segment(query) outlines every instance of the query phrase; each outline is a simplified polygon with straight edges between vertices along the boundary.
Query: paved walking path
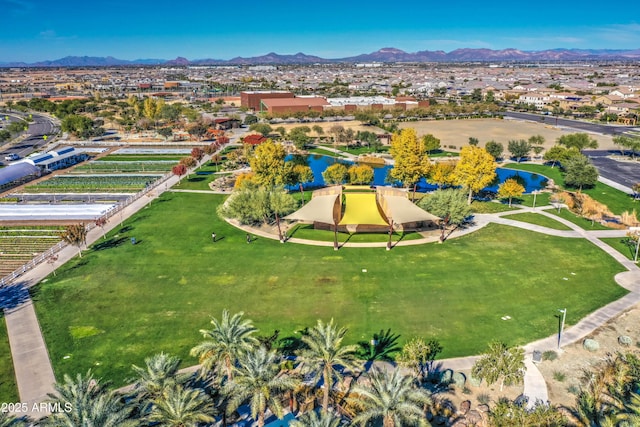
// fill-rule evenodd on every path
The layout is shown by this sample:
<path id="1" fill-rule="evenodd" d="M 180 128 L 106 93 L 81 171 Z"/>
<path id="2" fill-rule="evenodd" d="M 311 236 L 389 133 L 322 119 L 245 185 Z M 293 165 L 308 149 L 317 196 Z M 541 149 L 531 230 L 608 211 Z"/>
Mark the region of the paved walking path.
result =
<path id="1" fill-rule="evenodd" d="M 616 275 L 615 281 L 630 291 L 628 295 L 601 308 L 566 330 L 561 341 L 563 345 L 579 340 L 622 312 L 640 302 L 640 269 L 631 261 L 598 239 L 602 237 L 625 236 L 625 230 L 587 231 L 568 221 L 543 211 L 549 207 L 528 208 L 522 206 L 520 210 L 489 214 L 477 214 L 472 225 L 456 231 L 449 238 L 471 233 L 493 222 L 530 230 L 545 234 L 569 238 L 586 238 L 622 264 L 628 271 Z M 30 300 L 15 309 L 6 312 L 5 316 L 20 399 L 30 404 L 43 401 L 48 393 L 52 393 L 55 380 L 52 367 L 32 302 Z M 537 401 L 548 402 L 548 397 L 544 378 L 531 360 L 533 350 L 543 351 L 557 348 L 557 337 L 553 335 L 526 345 L 524 394 L 529 397 L 530 404 Z M 169 188 L 178 182 L 178 177 L 171 177 L 166 186 L 162 185 L 150 197 L 142 197 L 124 209 L 121 214 L 110 218 L 103 230 L 97 227 L 87 233 L 87 246 L 102 237 L 103 233 L 109 231 L 144 207 L 163 192 L 162 187 Z M 535 212 L 552 218 L 568 226 L 572 230 L 557 230 L 509 219 L 501 216 L 522 212 Z M 22 276 L 17 282 L 30 288 L 51 273 L 51 266 L 43 263 Z M 471 369 L 478 356 L 455 358 L 436 361 L 440 369 L 451 369 L 455 371 Z M 58 253 L 58 262 L 61 266 L 77 254 L 77 249 L 70 245 Z M 393 246 L 405 246 L 437 241 L 440 236 L 430 236 L 420 239 L 396 242 Z M 386 247 L 386 242 L 371 243 L 344 243 L 340 247 Z M 291 238 L 287 242 L 323 246 L 333 246 L 333 242 L 322 242 Z M 240 227 L 252 234 L 271 239 L 278 239 L 274 235 L 252 228 Z M 40 412 L 26 414 L 37 418 L 46 415 Z M 210 191 L 184 190 L 191 192 L 206 193 Z"/>

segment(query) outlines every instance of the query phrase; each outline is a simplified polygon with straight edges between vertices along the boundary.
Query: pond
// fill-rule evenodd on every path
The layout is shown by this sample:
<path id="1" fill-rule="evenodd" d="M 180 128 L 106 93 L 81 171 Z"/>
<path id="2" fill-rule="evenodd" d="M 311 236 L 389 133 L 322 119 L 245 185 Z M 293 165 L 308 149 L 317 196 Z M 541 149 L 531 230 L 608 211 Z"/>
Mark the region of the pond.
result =
<path id="1" fill-rule="evenodd" d="M 531 193 L 532 191 L 539 190 L 545 187 L 547 178 L 541 175 L 524 171 L 502 168 L 496 169 L 497 177 L 495 183 L 485 188 L 485 191 L 497 192 L 498 186 L 507 179 L 514 178 L 525 187 L 525 193 Z M 309 155 L 306 159 L 314 174 L 314 181 L 303 186 L 305 189 L 309 189 L 321 187 L 325 185 L 322 174 L 329 166 L 335 163 L 341 163 L 349 167 L 354 163 L 346 160 L 323 155 Z M 392 167 L 391 165 L 376 165 L 370 164 L 374 171 L 374 177 L 373 186 L 384 186 L 389 184 L 386 180 L 388 172 Z M 417 190 L 421 192 L 426 192 L 436 190 L 437 186 L 430 184 L 423 178 L 418 183 Z M 291 160 L 293 156 L 288 156 L 286 160 Z"/>

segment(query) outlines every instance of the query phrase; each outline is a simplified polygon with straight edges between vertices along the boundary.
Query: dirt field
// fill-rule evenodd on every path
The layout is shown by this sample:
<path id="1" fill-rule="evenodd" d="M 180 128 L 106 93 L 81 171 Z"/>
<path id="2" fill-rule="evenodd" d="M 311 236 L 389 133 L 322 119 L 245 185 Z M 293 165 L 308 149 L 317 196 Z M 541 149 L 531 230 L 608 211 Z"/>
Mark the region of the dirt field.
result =
<path id="1" fill-rule="evenodd" d="M 329 129 L 333 126 L 339 125 L 346 129 L 352 129 L 356 132 L 361 131 L 366 131 L 378 133 L 385 133 L 385 131 L 375 126 L 366 126 L 361 124 L 361 122 L 353 120 L 355 121 L 324 122 L 321 122 L 285 124 L 272 124 L 271 127 L 275 129 L 281 126 L 285 128 L 288 133 L 293 127 L 307 126 L 312 129 L 316 124 L 323 128 L 325 136 L 329 136 Z M 318 136 L 313 130 L 309 135 L 313 137 Z"/>
<path id="2" fill-rule="evenodd" d="M 502 143 L 506 151 L 508 140 L 527 139 L 534 135 L 542 135 L 546 141 L 544 145 L 546 149 L 554 145 L 557 138 L 565 134 L 576 133 L 580 130 L 573 130 L 536 123 L 512 120 L 492 119 L 472 119 L 468 120 L 425 121 L 401 123 L 399 128 L 415 128 L 419 135 L 431 134 L 440 139 L 442 148 L 450 149 L 449 145 L 454 145 L 458 149 L 468 144 L 469 137 L 479 138 L 480 146 L 491 140 Z M 593 138 L 597 140 L 601 149 L 615 148 L 610 136 L 591 134 Z"/>

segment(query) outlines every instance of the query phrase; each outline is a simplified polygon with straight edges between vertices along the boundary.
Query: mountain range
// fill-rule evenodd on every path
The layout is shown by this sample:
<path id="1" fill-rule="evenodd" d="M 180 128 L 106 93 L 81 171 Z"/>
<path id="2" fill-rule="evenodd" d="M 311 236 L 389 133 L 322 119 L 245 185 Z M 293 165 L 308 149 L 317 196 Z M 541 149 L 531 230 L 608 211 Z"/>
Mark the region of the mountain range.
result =
<path id="1" fill-rule="evenodd" d="M 516 62 L 539 61 L 623 61 L 640 60 L 640 49 L 628 50 L 602 49 L 555 49 L 536 51 L 524 51 L 516 49 L 506 49 L 500 50 L 462 48 L 450 52 L 426 50 L 410 53 L 394 48 L 383 48 L 374 52 L 345 58 L 329 59 L 298 53 L 291 55 L 281 55 L 273 52 L 258 57 L 236 57 L 228 60 L 216 59 L 197 59 L 191 60 L 181 57 L 172 60 L 154 59 L 123 60 L 112 57 L 69 56 L 61 59 L 31 63 L 15 62 L 0 62 L 0 67 L 96 67 L 146 65 L 184 66 L 191 65 L 248 65 L 338 63 L 382 62 L 390 63 L 401 62 L 423 63 L 428 62 Z"/>

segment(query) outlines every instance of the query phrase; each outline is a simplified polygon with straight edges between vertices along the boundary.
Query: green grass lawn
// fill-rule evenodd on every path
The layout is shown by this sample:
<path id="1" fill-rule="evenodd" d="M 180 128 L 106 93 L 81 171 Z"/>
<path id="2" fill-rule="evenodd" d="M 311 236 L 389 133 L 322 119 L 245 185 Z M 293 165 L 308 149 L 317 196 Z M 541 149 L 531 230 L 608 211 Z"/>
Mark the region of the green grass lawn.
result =
<path id="1" fill-rule="evenodd" d="M 583 192 L 598 201 L 606 205 L 613 213 L 618 215 L 625 211 L 631 212 L 634 209 L 640 210 L 640 204 L 629 195 L 625 193 L 598 181 L 593 188 L 584 189 Z M 553 168 L 549 166 L 530 164 L 508 164 L 505 167 L 533 172 L 546 176 L 554 180 L 556 184 L 564 187 L 564 179 L 560 171 L 557 167 Z M 576 189 L 570 189 L 572 192 Z"/>
<path id="2" fill-rule="evenodd" d="M 552 193 L 541 193 L 536 195 L 535 196 L 535 207 L 546 206 L 550 204 L 549 200 Z M 534 207 L 533 203 L 534 201 L 534 194 L 525 194 L 518 198 L 517 203 L 523 205 L 523 206 Z M 513 203 L 516 203 L 515 199 Z"/>
<path id="3" fill-rule="evenodd" d="M 477 200 L 473 200 L 471 206 L 474 213 L 496 213 L 510 211 L 518 210 L 520 208 L 514 207 L 510 207 L 506 204 L 494 202 L 486 202 Z"/>
<path id="4" fill-rule="evenodd" d="M 18 394 L 10 349 L 4 316 L 0 313 L 0 394 L 0 402 L 18 402 Z"/>
<path id="5" fill-rule="evenodd" d="M 211 174 L 200 174 L 194 173 L 187 176 L 183 177 L 179 184 L 176 185 L 172 188 L 191 190 L 210 190 L 209 183 L 221 176 L 220 174 L 213 174 L 222 170 L 222 164 L 225 162 L 219 162 L 217 165 L 212 162 L 207 162 L 197 168 L 196 172 L 211 172 Z"/>
<path id="6" fill-rule="evenodd" d="M 185 367 L 197 362 L 187 352 L 203 338 L 197 330 L 210 327 L 210 316 L 219 317 L 223 309 L 245 312 L 265 336 L 278 328 L 281 337 L 298 336 L 301 329 L 315 324 L 317 319 L 331 320 L 349 328 L 347 343 L 370 339 L 372 334 L 386 328 L 402 335 L 401 342 L 416 336 L 439 339 L 444 347 L 443 358 L 481 353 L 490 340 L 502 340 L 510 344 L 523 344 L 557 332 L 557 307 L 571 306 L 566 323 L 571 324 L 605 304 L 626 294 L 612 279 L 623 268 L 591 243 L 582 239 L 565 239 L 492 224 L 475 233 L 439 244 L 399 247 L 387 252 L 382 248 L 344 249 L 286 244 L 262 238 L 247 244 L 244 232 L 233 227 L 214 214 L 224 196 L 188 193 L 164 193 L 160 199 L 125 222 L 123 229 L 115 230 L 80 259 L 75 258 L 33 290 L 35 305 L 57 377 L 93 369 L 97 376 L 113 380 L 116 385 L 123 385 L 131 375 L 130 364 L 143 364 L 146 356 L 163 351 L 180 356 Z M 212 244 L 210 236 L 214 230 L 220 240 Z M 139 243 L 131 246 L 129 238 L 135 236 Z M 505 314 L 513 318 L 507 322 L 500 319 Z"/>
<path id="7" fill-rule="evenodd" d="M 610 230 L 611 228 L 603 225 L 598 222 L 593 222 L 587 219 L 578 216 L 573 213 L 567 209 L 562 207 L 559 212 L 556 208 L 544 210 L 547 212 L 569 221 L 573 223 L 586 230 Z"/>
<path id="8" fill-rule="evenodd" d="M 529 212 L 524 212 L 508 215 L 502 216 L 505 218 L 524 222 L 542 226 L 553 229 L 560 230 L 571 230 L 571 228 L 555 220 L 550 218 L 543 215 L 538 214 Z"/>
<path id="9" fill-rule="evenodd" d="M 296 238 L 330 242 L 334 242 L 334 232 L 327 230 L 314 230 L 313 225 L 305 224 L 301 224 L 296 226 L 287 232 L 287 236 Z M 343 243 L 347 242 L 354 243 L 388 242 L 388 233 L 358 233 L 354 234 L 342 233 L 338 233 L 338 242 Z M 423 236 L 416 232 L 408 232 L 404 234 L 398 232 L 394 232 L 392 239 L 394 243 L 400 240 L 412 240 L 419 239 Z"/>
<path id="10" fill-rule="evenodd" d="M 618 237 L 616 238 L 602 238 L 600 239 L 608 245 L 612 247 L 627 257 L 628 259 L 633 260 L 635 255 L 636 248 L 635 243 L 631 245 L 627 244 L 627 237 Z"/>

